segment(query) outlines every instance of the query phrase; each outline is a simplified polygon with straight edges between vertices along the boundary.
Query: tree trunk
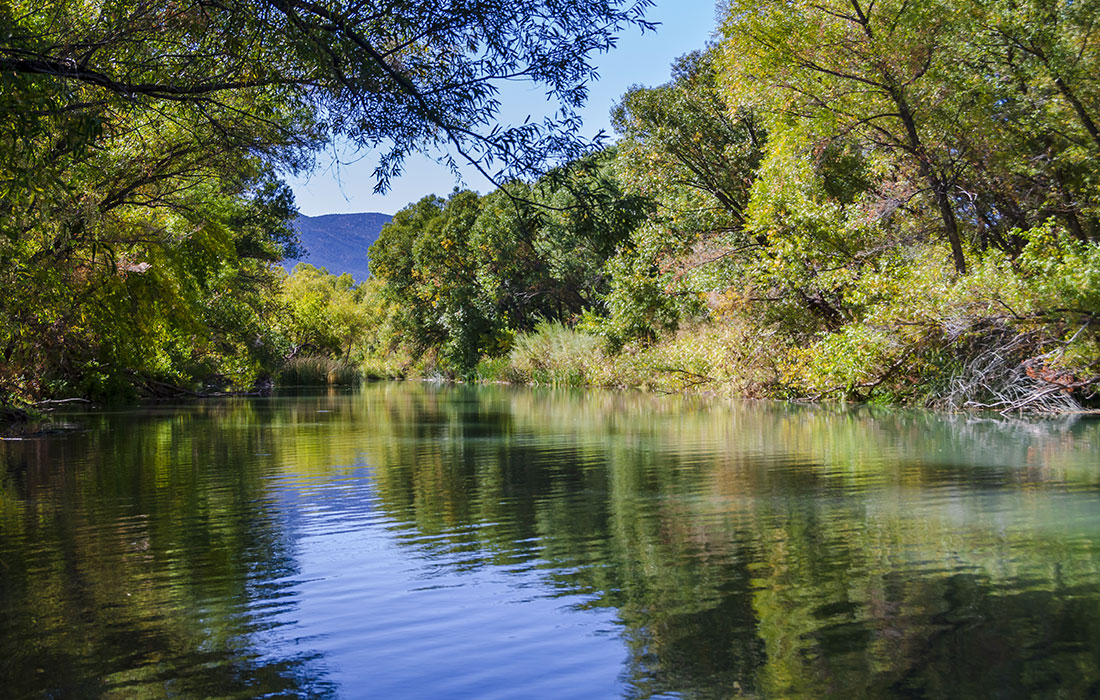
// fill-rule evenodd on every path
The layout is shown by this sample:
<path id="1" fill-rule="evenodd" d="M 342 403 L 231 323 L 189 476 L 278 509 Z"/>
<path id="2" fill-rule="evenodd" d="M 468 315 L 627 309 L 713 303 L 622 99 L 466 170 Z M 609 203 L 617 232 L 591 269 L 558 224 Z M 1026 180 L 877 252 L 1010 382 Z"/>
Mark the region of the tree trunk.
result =
<path id="1" fill-rule="evenodd" d="M 928 182 L 934 193 L 936 201 L 951 248 L 955 268 L 958 274 L 966 274 L 966 261 L 947 184 L 936 172 L 921 141 L 911 109 L 899 87 L 891 86 L 889 93 L 895 104 L 906 131 L 909 152 L 917 159 L 921 174 Z"/>
<path id="2" fill-rule="evenodd" d="M 1066 83 L 1060 76 L 1055 76 L 1054 81 L 1059 90 L 1072 107 L 1077 115 L 1080 122 L 1095 142 L 1100 146 L 1100 130 L 1089 114 L 1084 105 Z"/>
<path id="3" fill-rule="evenodd" d="M 951 247 L 954 264 L 957 272 L 961 275 L 966 273 L 966 263 L 956 220 L 946 183 L 942 182 L 931 170 L 931 166 L 926 166 L 929 172 L 928 176 L 932 183 L 938 206 Z"/>

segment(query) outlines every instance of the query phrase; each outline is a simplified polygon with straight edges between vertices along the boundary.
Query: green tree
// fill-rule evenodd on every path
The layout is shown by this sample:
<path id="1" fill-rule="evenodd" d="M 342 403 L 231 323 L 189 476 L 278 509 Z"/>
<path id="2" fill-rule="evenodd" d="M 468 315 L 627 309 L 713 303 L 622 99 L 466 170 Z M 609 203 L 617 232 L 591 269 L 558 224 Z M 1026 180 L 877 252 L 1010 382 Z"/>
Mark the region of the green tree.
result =
<path id="1" fill-rule="evenodd" d="M 575 111 L 587 95 L 591 53 L 611 48 L 616 34 L 629 25 L 649 26 L 642 17 L 649 0 L 616 0 L 458 5 L 322 3 L 299 0 L 209 2 L 202 0 L 158 6 L 119 2 L 91 7 L 65 0 L 15 0 L 0 7 L 0 286 L 15 291 L 0 301 L 0 398 L 33 397 L 103 384 L 123 390 L 132 381 L 191 382 L 211 372 L 242 382 L 263 373 L 281 355 L 263 317 L 275 280 L 266 263 L 293 249 L 293 204 L 272 173 L 308 167 L 314 148 L 337 137 L 365 147 L 387 146 L 376 173 L 382 189 L 413 150 L 440 149 L 446 162 L 467 161 L 484 170 L 526 172 L 556 158 L 571 158 L 587 147 L 577 135 Z M 561 106 L 560 119 L 498 128 L 497 85 L 517 78 L 543 84 Z"/>
<path id="2" fill-rule="evenodd" d="M 292 346 L 290 353 L 296 355 L 301 352 L 325 355 L 349 361 L 360 343 L 371 320 L 366 307 L 362 305 L 362 295 L 349 274 L 331 275 L 326 269 L 299 262 L 290 275 L 283 279 L 281 290 L 287 309 L 287 314 L 282 326 Z"/>
<path id="3" fill-rule="evenodd" d="M 709 49 L 684 56 L 674 64 L 671 82 L 655 88 L 632 88 L 613 112 L 614 126 L 623 135 L 616 164 L 626 192 L 652 200 L 656 205 L 644 224 L 636 227 L 609 267 L 612 279 L 605 330 L 618 342 L 636 338 L 653 339 L 660 330 L 675 327 L 683 314 L 699 311 L 698 294 L 727 288 L 736 274 L 730 266 L 763 243 L 747 236 L 745 225 L 749 200 L 766 137 L 761 120 L 750 110 L 732 111 L 721 96 L 715 50 Z"/>
<path id="4" fill-rule="evenodd" d="M 483 355 L 496 356 L 508 350 L 514 333 L 532 329 L 540 319 L 572 321 L 600 304 L 609 286 L 604 265 L 648 210 L 646 199 L 624 193 L 613 176 L 613 152 L 590 155 L 529 185 L 514 181 L 484 198 L 470 192 L 455 191 L 447 200 L 430 196 L 398 213 L 382 232 L 370 252 L 372 274 L 384 282 L 383 292 L 400 307 L 396 318 L 397 340 L 420 352 L 438 352 L 442 370 L 467 374 Z"/>
<path id="5" fill-rule="evenodd" d="M 966 271 L 966 257 L 957 212 L 956 172 L 963 155 L 952 147 L 960 104 L 944 91 L 942 76 L 953 58 L 950 50 L 969 29 L 966 15 L 952 2 L 827 2 L 754 0 L 733 5 L 722 27 L 726 85 L 733 105 L 750 104 L 775 115 L 771 129 L 802 130 L 804 141 L 821 143 L 840 135 L 860 137 L 872 148 L 913 169 L 913 179 L 923 184 L 910 197 L 929 192 L 958 273 Z"/>
<path id="6" fill-rule="evenodd" d="M 480 197 L 474 192 L 456 190 L 446 201 L 432 195 L 398 213 L 384 228 L 377 241 L 371 248 L 371 274 L 385 281 L 387 292 L 400 308 L 397 319 L 397 327 L 404 340 L 419 353 L 429 350 L 439 350 L 444 370 L 461 372 L 473 366 L 480 355 L 480 342 L 488 331 L 488 322 L 479 303 L 480 297 L 469 235 L 480 210 Z"/>
<path id="7" fill-rule="evenodd" d="M 538 320 L 557 320 L 573 323 L 583 312 L 601 307 L 611 282 L 604 264 L 625 244 L 631 233 L 651 210 L 649 198 L 626 192 L 615 169 L 617 149 L 611 148 L 575 161 L 568 167 L 556 170 L 529 186 L 514 182 L 489 196 L 473 234 L 477 249 L 490 255 L 480 257 L 480 278 L 504 324 L 518 331 L 532 330 Z"/>

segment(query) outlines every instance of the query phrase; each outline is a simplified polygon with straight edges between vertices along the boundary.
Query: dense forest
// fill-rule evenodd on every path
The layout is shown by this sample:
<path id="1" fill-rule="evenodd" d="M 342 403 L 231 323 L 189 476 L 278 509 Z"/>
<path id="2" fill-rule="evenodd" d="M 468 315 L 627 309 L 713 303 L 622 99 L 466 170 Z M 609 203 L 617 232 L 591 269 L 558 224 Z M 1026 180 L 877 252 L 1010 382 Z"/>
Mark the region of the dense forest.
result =
<path id="1" fill-rule="evenodd" d="M 317 150 L 334 141 L 378 152 L 377 187 L 384 189 L 410 152 L 436 153 L 447 164 L 465 163 L 497 179 L 531 176 L 538 168 L 575 159 L 590 147 L 578 136 L 576 112 L 594 75 L 592 55 L 609 50 L 626 27 L 652 29 L 643 16 L 651 0 L 482 0 L 432 3 L 289 0 L 184 0 L 180 2 L 13 0 L 0 3 L 0 290 L 0 405 L 82 396 L 104 399 L 191 392 L 212 386 L 248 388 L 303 352 L 325 352 L 330 339 L 314 343 L 310 328 L 294 328 L 275 262 L 298 257 L 292 193 L 278 176 L 311 167 Z M 514 79 L 539 84 L 556 108 L 553 118 L 511 126 L 498 123 L 498 85 Z"/>
<path id="2" fill-rule="evenodd" d="M 412 376 L 709 391 L 751 397 L 866 400 L 961 409 L 1064 411 L 1093 407 L 1100 378 L 1100 4 L 1045 0 L 844 1 L 744 0 L 724 5 L 712 44 L 678 60 L 666 85 L 631 89 L 613 109 L 618 141 L 600 150 L 584 149 L 570 120 L 496 130 L 492 78 L 515 72 L 547 83 L 566 106 L 579 104 L 589 72 L 585 51 L 610 48 L 617 27 L 642 21 L 643 3 L 515 3 L 488 3 L 437 10 L 380 10 L 275 2 L 252 13 L 200 4 L 156 10 L 119 7 L 112 29 L 54 2 L 55 15 L 0 9 L 0 138 L 5 143 L 0 278 L 10 292 L 0 299 L 0 387 L 9 402 L 72 395 L 104 396 L 219 383 L 243 388 L 271 374 L 287 383 L 366 376 Z M 378 167 L 380 182 L 400 172 L 401 157 L 413 149 L 450 144 L 451 152 L 490 173 L 499 185 L 486 195 L 466 190 L 424 198 L 399 212 L 370 251 L 371 279 L 361 284 L 304 265 L 284 277 L 271 264 L 294 253 L 292 198 L 276 176 L 279 168 L 307 167 L 311 150 L 336 133 L 363 145 L 392 145 Z"/>
<path id="3" fill-rule="evenodd" d="M 398 214 L 371 251 L 374 285 L 388 330 L 371 351 L 405 349 L 405 368 L 519 381 L 646 386 L 660 390 L 704 389 L 746 396 L 872 400 L 930 405 L 949 409 L 1074 410 L 1091 404 L 1100 370 L 1096 320 L 1100 307 L 1100 81 L 1099 4 L 1058 2 L 764 2 L 732 2 L 711 45 L 679 60 L 665 86 L 632 89 L 613 111 L 620 142 L 529 185 L 516 181 L 483 198 L 466 191 L 421 201 Z"/>

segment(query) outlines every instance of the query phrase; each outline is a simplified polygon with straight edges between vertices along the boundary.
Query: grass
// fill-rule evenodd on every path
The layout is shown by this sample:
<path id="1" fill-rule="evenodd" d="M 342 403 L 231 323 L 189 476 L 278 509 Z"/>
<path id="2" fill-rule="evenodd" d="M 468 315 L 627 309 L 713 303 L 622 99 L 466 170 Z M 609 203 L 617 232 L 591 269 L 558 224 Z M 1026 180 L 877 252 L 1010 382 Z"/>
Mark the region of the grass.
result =
<path id="1" fill-rule="evenodd" d="M 276 380 L 279 385 L 290 386 L 358 385 L 363 379 L 363 374 L 356 366 L 325 356 L 304 356 L 290 359 L 277 374 Z"/>
<path id="2" fill-rule="evenodd" d="M 602 338 L 575 330 L 559 323 L 541 323 L 532 332 L 518 335 L 508 356 L 481 360 L 476 373 L 478 380 L 557 386 L 631 387 L 666 393 L 703 392 L 743 396 L 764 396 L 776 384 L 778 355 L 771 337 L 749 331 L 749 327 L 732 321 L 712 322 L 691 325 L 650 345 L 628 345 L 618 353 L 607 353 Z"/>

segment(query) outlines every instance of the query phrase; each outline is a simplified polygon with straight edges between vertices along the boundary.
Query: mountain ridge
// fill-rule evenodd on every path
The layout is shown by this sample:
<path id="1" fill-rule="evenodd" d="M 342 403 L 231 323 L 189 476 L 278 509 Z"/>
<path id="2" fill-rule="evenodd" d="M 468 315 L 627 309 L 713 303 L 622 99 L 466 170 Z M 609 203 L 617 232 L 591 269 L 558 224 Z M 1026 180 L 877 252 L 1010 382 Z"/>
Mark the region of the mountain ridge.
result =
<path id="1" fill-rule="evenodd" d="M 378 212 L 357 213 L 310 216 L 300 215 L 293 225 L 298 232 L 305 254 L 300 258 L 283 261 L 282 265 L 289 273 L 300 261 L 317 267 L 323 267 L 333 274 L 350 273 L 357 283 L 364 281 L 369 276 L 368 265 L 368 249 L 377 239 L 384 224 L 392 219 L 391 215 Z"/>

